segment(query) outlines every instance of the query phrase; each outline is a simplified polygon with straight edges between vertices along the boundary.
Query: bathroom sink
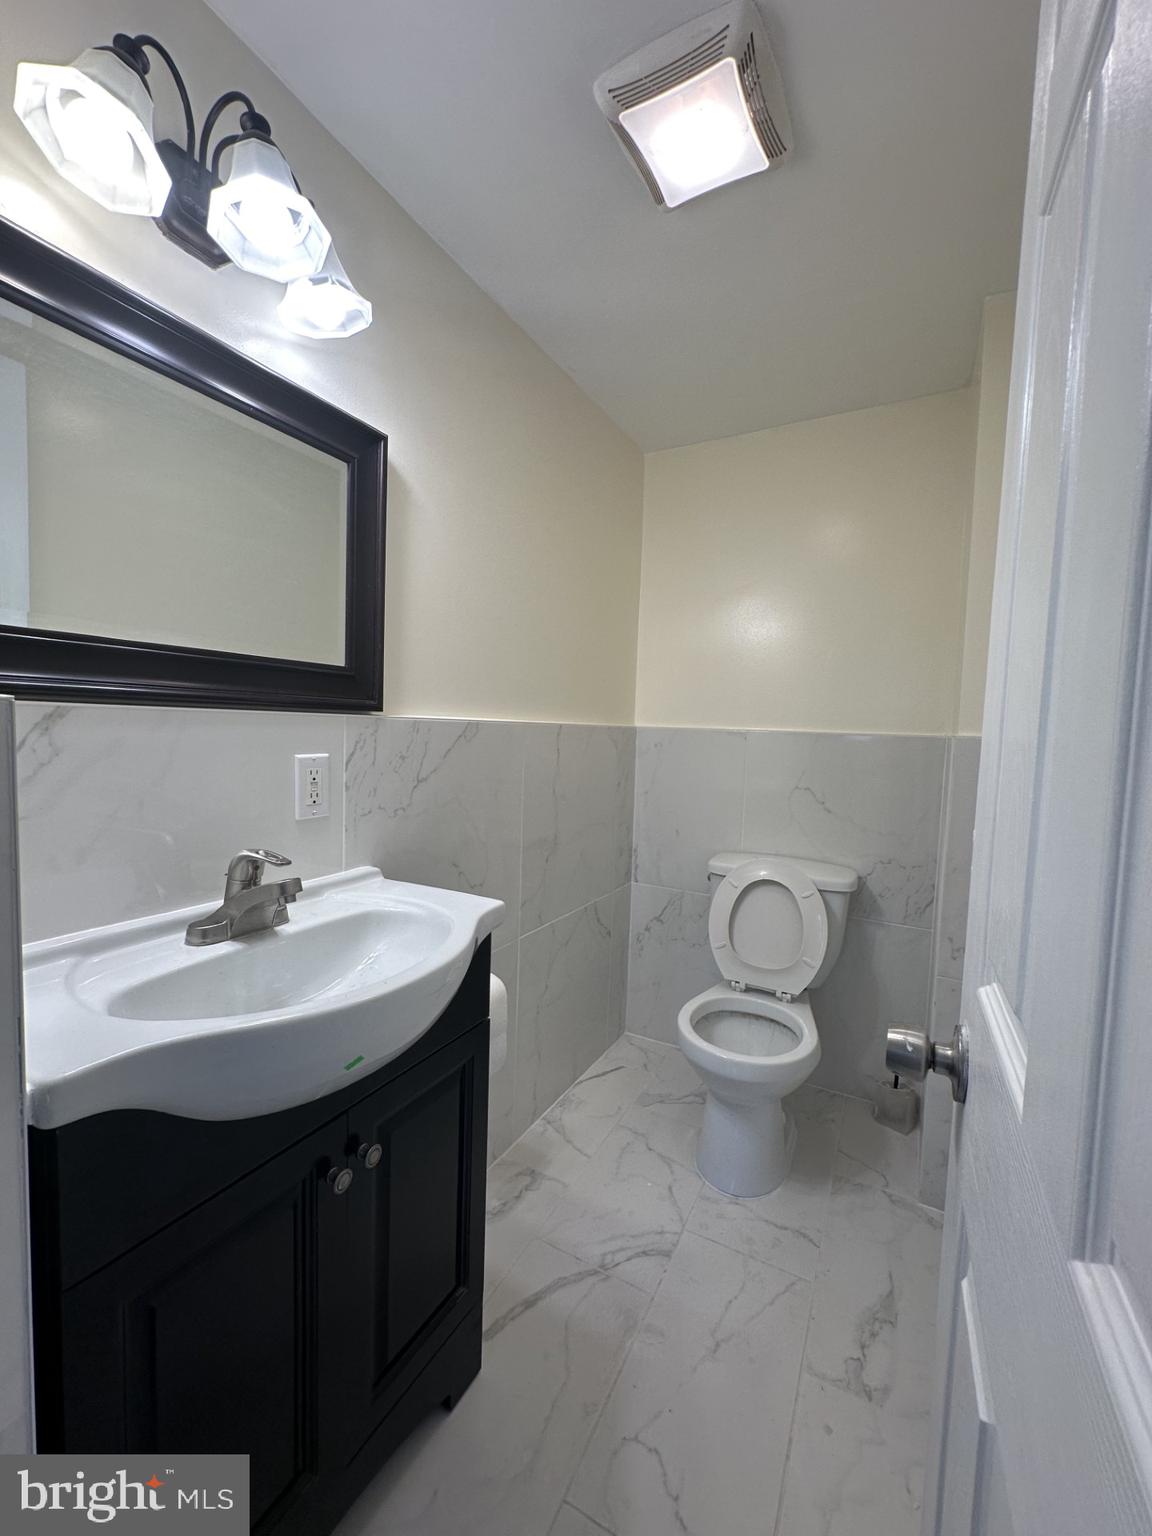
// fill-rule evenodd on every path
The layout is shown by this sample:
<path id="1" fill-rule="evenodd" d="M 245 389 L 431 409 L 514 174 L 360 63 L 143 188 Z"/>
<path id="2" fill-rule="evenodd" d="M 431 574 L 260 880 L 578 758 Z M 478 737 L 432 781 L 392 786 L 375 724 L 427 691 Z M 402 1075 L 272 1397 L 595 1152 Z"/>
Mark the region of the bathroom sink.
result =
<path id="1" fill-rule="evenodd" d="M 47 1129 L 114 1108 L 152 1109 L 210 1121 L 266 1114 L 320 1097 L 385 1064 L 426 1032 L 451 1000 L 479 943 L 501 920 L 504 905 L 496 900 L 386 880 L 378 870 L 366 868 L 306 882 L 285 926 L 197 949 L 184 944 L 185 928 L 201 907 L 95 929 L 25 946 L 25 1048 L 29 1119 Z"/>

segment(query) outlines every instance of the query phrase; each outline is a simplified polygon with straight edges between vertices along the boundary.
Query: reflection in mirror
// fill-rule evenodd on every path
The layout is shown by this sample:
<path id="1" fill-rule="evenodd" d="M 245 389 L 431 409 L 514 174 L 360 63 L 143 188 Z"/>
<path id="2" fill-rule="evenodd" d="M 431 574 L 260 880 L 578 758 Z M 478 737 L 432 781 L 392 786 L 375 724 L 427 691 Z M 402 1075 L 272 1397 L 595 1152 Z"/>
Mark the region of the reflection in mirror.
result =
<path id="1" fill-rule="evenodd" d="M 0 300 L 0 625 L 333 665 L 346 661 L 348 469 L 344 462 L 5 300 Z"/>

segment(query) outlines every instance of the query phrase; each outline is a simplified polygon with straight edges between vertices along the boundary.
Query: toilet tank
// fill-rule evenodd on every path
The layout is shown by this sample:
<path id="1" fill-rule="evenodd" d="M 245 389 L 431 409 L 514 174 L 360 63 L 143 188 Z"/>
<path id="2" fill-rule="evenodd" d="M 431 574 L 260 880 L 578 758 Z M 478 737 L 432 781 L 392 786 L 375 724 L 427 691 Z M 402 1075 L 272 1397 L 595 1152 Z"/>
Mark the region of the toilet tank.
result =
<path id="1" fill-rule="evenodd" d="M 821 892 L 828 916 L 828 943 L 823 961 L 809 988 L 819 987 L 826 979 L 841 952 L 851 895 L 860 882 L 857 872 L 849 867 L 801 856 L 783 855 L 757 850 L 719 852 L 711 857 L 708 867 L 709 889 L 714 891 L 722 879 L 741 865 L 751 860 L 771 858 L 794 865 L 806 875 Z"/>

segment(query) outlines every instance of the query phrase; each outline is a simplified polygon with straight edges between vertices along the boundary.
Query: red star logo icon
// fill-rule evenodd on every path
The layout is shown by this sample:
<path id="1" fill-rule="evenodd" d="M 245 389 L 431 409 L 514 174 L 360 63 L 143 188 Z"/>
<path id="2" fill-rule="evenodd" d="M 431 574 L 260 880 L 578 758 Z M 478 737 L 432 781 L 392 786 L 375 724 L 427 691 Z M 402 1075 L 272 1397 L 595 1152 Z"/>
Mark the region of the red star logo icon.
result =
<path id="1" fill-rule="evenodd" d="M 162 1480 L 159 1480 L 154 1473 L 145 1485 L 151 1488 L 156 1489 L 163 1485 Z"/>

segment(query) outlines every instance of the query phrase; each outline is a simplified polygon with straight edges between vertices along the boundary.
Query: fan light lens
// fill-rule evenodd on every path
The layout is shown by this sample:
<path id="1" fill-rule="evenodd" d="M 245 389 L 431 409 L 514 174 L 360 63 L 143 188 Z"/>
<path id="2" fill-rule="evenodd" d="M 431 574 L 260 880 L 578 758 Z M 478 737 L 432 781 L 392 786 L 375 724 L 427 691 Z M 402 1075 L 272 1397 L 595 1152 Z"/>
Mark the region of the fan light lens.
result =
<path id="1" fill-rule="evenodd" d="M 296 187 L 290 169 L 279 149 L 267 139 L 254 138 L 243 140 L 234 147 L 229 177 L 210 197 L 207 227 L 210 235 L 237 266 L 248 272 L 288 283 L 319 272 L 328 253 L 332 238 L 310 202 Z"/>
<path id="2" fill-rule="evenodd" d="M 138 73 L 108 49 L 88 49 L 69 67 L 24 62 L 18 65 L 14 110 L 47 159 L 64 178 L 110 211 L 153 217 L 161 214 L 172 184 L 152 139 L 153 106 L 151 96 Z"/>
<path id="3" fill-rule="evenodd" d="M 315 338 L 336 338 L 349 336 L 368 328 L 372 319 L 372 304 L 354 289 L 333 249 L 320 273 L 298 279 L 289 285 L 278 308 L 280 319 L 287 329 L 299 335 Z"/>
<path id="4" fill-rule="evenodd" d="M 685 82 L 620 113 L 620 124 L 632 139 L 656 179 L 666 204 L 671 208 L 719 186 L 766 169 L 770 163 L 755 132 L 742 89 L 735 61 L 728 57 Z"/>

